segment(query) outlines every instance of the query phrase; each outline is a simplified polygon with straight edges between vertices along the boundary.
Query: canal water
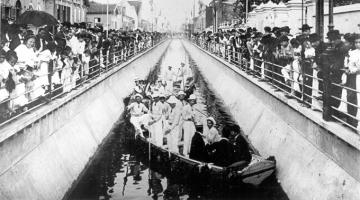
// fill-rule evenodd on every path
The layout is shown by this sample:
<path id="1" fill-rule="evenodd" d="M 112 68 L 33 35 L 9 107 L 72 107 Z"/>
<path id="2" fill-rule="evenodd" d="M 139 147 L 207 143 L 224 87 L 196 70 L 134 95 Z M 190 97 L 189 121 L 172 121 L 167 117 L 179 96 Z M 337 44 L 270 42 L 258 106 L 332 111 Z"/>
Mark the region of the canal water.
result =
<path id="1" fill-rule="evenodd" d="M 126 119 L 122 119 L 114 129 L 107 140 L 100 148 L 94 159 L 73 188 L 67 197 L 70 200 L 89 200 L 122 199 L 126 200 L 159 199 L 235 199 L 253 200 L 257 199 L 266 200 L 287 200 L 288 198 L 282 189 L 276 178 L 275 174 L 270 177 L 266 180 L 257 188 L 246 186 L 239 188 L 234 188 L 224 193 L 217 191 L 202 191 L 200 195 L 195 197 L 189 195 L 194 186 L 179 180 L 173 177 L 169 178 L 163 175 L 161 172 L 152 170 L 150 166 L 140 161 L 144 159 L 136 156 L 134 147 L 129 140 L 133 131 L 129 123 Z M 149 76 L 148 80 L 151 81 L 170 65 L 176 67 L 182 62 L 188 63 L 194 72 L 194 78 L 197 84 L 195 93 L 198 98 L 198 102 L 197 109 L 202 113 L 213 116 L 220 125 L 225 125 L 235 123 L 221 100 L 217 98 L 211 90 L 211 85 L 205 80 L 197 69 L 193 58 L 185 52 L 180 40 L 173 40 L 165 53 L 153 71 Z"/>

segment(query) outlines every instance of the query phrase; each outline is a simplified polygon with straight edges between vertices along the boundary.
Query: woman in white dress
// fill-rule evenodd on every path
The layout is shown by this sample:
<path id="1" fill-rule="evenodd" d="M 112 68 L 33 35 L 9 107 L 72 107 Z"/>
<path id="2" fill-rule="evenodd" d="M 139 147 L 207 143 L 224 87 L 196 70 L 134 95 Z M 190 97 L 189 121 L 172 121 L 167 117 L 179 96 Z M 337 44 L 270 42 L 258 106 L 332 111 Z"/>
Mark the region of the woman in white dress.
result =
<path id="1" fill-rule="evenodd" d="M 182 126 L 181 121 L 181 110 L 178 104 L 178 100 L 173 96 L 171 96 L 167 101 L 167 103 L 169 103 L 171 107 L 171 111 L 170 113 L 168 122 L 165 134 L 167 138 L 167 144 L 170 151 L 177 153 L 179 153 L 178 145 L 179 143 L 179 137 Z"/>
<path id="2" fill-rule="evenodd" d="M 17 90 L 19 90 L 19 95 L 21 95 L 24 86 L 25 92 L 25 98 L 26 96 L 28 102 L 31 102 L 34 98 L 34 82 L 35 78 L 34 71 L 36 67 L 37 63 L 37 56 L 35 50 L 34 51 L 35 45 L 35 37 L 34 35 L 30 35 L 24 38 L 24 44 L 20 44 L 15 50 L 17 54 L 18 58 L 18 63 L 21 73 L 20 82 L 24 83 L 22 84 L 17 85 Z M 19 102 L 22 103 L 26 103 L 24 102 Z"/>
<path id="3" fill-rule="evenodd" d="M 358 121 L 360 118 L 360 92 L 359 94 L 360 86 L 360 36 L 358 33 L 355 37 L 355 49 L 351 51 L 349 51 L 348 65 L 349 69 L 346 72 L 349 74 L 356 74 L 356 87 L 357 95 L 356 93 L 357 99 L 357 106 L 358 106 L 357 110 L 357 114 L 356 117 Z M 358 123 L 357 128 L 359 131 L 360 129 L 360 123 Z"/>
<path id="4" fill-rule="evenodd" d="M 39 69 L 34 73 L 39 77 L 34 81 L 35 83 L 35 91 L 34 89 L 35 96 L 43 96 L 48 88 L 49 86 L 49 72 L 48 70 L 50 62 L 56 59 L 56 44 L 53 42 L 49 42 L 43 49 L 39 54 L 38 56 L 39 64 Z"/>
<path id="5" fill-rule="evenodd" d="M 64 94 L 65 93 L 71 91 L 72 87 L 71 83 L 72 81 L 72 61 L 71 59 L 72 53 L 70 48 L 65 48 L 61 54 L 60 58 L 58 61 L 62 70 L 61 75 L 61 82 Z"/>

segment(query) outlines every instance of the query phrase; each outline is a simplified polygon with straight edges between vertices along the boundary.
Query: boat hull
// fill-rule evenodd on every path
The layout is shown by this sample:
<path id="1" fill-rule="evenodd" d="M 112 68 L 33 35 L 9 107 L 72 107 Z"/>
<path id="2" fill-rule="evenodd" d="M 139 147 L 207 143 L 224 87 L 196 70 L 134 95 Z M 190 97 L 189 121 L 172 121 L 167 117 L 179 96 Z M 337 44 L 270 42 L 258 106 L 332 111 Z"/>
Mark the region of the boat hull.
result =
<path id="1" fill-rule="evenodd" d="M 148 165 L 153 170 L 157 171 L 170 178 L 175 178 L 180 182 L 188 183 L 194 180 L 197 181 L 201 180 L 202 183 L 215 183 L 217 188 L 232 186 L 238 186 L 248 184 L 255 186 L 259 186 L 263 181 L 275 172 L 276 164 L 275 160 L 272 158 L 266 159 L 254 154 L 251 163 L 245 166 L 233 167 L 221 167 L 188 158 L 176 153 L 171 152 L 148 141 L 148 139 L 139 136 L 135 138 L 135 146 L 136 156 L 139 157 L 142 162 Z"/>

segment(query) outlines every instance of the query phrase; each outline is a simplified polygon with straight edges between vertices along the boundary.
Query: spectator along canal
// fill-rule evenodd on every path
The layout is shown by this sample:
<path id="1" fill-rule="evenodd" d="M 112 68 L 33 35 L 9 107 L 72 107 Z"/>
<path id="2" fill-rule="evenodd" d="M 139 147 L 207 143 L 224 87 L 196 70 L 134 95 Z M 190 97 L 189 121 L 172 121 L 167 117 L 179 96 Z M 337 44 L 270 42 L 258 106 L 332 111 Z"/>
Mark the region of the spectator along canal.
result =
<path id="1" fill-rule="evenodd" d="M 133 129 L 128 119 L 123 118 L 114 130 L 107 141 L 101 148 L 96 156 L 81 178 L 66 197 L 71 200 L 80 199 L 190 199 L 194 198 L 209 199 L 273 199 L 279 200 L 288 199 L 287 194 L 283 191 L 274 174 L 267 179 L 257 188 L 244 185 L 240 187 L 230 189 L 230 192 L 219 192 L 216 188 L 208 187 L 199 188 L 189 180 L 185 180 L 181 177 L 164 173 L 147 161 L 147 157 L 139 156 L 133 142 L 129 142 L 133 136 Z M 176 69 L 179 67 L 181 62 L 188 64 L 192 70 L 196 88 L 194 93 L 197 97 L 196 109 L 199 117 L 206 117 L 203 115 L 209 115 L 214 117 L 220 127 L 223 126 L 236 124 L 231 115 L 227 111 L 226 107 L 221 99 L 217 98 L 208 83 L 197 68 L 196 63 L 192 58 L 185 50 L 180 40 L 173 40 L 169 45 L 168 49 L 148 77 L 147 81 L 151 82 L 159 78 L 168 67 L 172 66 Z"/>

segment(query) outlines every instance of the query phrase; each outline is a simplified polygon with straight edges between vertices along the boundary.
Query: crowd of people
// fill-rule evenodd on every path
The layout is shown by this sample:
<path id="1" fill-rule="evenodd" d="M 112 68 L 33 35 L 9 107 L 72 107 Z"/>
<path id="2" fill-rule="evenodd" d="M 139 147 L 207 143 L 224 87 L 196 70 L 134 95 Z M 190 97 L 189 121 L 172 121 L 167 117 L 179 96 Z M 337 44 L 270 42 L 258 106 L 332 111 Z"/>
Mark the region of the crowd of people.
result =
<path id="1" fill-rule="evenodd" d="M 173 70 L 171 65 L 162 72 L 156 83 L 147 83 L 136 78 L 134 91 L 132 96 L 133 101 L 126 107 L 131 116 L 130 121 L 134 127 L 136 134 L 143 135 L 145 129 L 150 133 L 150 138 L 154 144 L 166 148 L 171 152 L 178 153 L 193 159 L 213 163 L 219 166 L 228 166 L 235 162 L 249 163 L 251 160 L 251 155 L 248 144 L 240 134 L 241 129 L 236 125 L 224 127 L 219 132 L 219 127 L 213 117 L 207 115 L 205 111 L 200 110 L 199 105 L 197 101 L 199 97 L 195 95 L 195 84 L 191 68 L 182 63 Z M 202 127 L 202 130 L 197 129 L 196 127 Z"/>
<path id="2" fill-rule="evenodd" d="M 296 35 L 291 35 L 289 26 L 279 27 L 264 27 L 264 30 L 257 30 L 256 28 L 238 29 L 234 29 L 226 31 L 220 30 L 216 33 L 210 32 L 195 33 L 191 35 L 191 39 L 204 48 L 216 54 L 237 65 L 242 69 L 251 74 L 257 77 L 262 81 L 267 81 L 286 93 L 286 97 L 291 98 L 295 98 L 305 106 L 317 110 L 322 111 L 324 85 L 325 71 L 330 74 L 326 80 L 331 83 L 329 86 L 330 95 L 329 106 L 331 109 L 332 117 L 349 125 L 355 129 L 358 127 L 360 116 L 359 108 L 360 102 L 360 97 L 357 88 L 359 88 L 360 80 L 358 82 L 360 67 L 360 34 L 350 33 L 342 34 L 337 30 L 332 30 L 327 33 L 326 42 L 316 33 L 312 33 L 312 27 L 306 24 L 299 28 L 300 34 Z M 326 53 L 331 56 L 326 56 Z"/>
<path id="3" fill-rule="evenodd" d="M 33 28 L 27 25 L 21 25 L 10 22 L 2 23 L 2 27 L 0 39 L 0 122 L 10 118 L 39 103 L 38 101 L 45 102 L 55 95 L 69 92 L 79 84 L 98 76 L 98 75 L 146 48 L 151 47 L 155 42 L 159 41 L 163 34 L 156 32 L 147 32 L 138 30 L 132 31 L 111 30 L 105 31 L 100 27 L 90 28 L 84 23 L 77 24 L 61 23 L 55 26 L 45 26 Z"/>

